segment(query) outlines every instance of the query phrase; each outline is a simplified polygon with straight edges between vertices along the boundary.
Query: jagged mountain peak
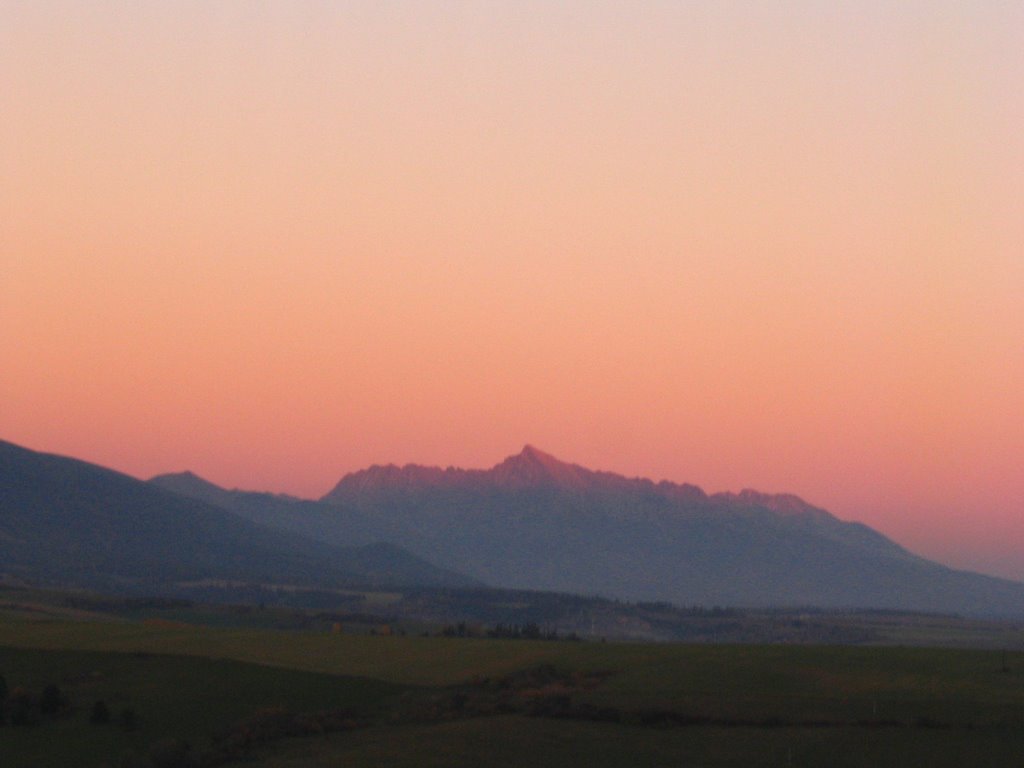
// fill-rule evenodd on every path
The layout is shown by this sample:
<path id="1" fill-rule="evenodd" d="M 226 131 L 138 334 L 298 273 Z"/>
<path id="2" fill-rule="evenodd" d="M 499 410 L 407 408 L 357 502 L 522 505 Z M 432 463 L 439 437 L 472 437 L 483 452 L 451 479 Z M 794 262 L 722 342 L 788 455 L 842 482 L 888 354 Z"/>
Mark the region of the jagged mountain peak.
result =
<path id="1" fill-rule="evenodd" d="M 323 499 L 336 499 L 352 493 L 400 492 L 431 488 L 442 488 L 523 490 L 528 488 L 582 492 L 655 492 L 678 500 L 707 501 L 707 495 L 697 486 L 663 481 L 657 484 L 646 478 L 631 478 L 611 472 L 593 470 L 562 460 L 528 442 L 518 453 L 510 455 L 489 469 L 444 468 L 415 464 L 377 464 L 346 474 Z"/>
<path id="2" fill-rule="evenodd" d="M 589 494 L 614 493 L 654 495 L 676 502 L 694 505 L 710 504 L 720 511 L 754 509 L 768 510 L 780 516 L 820 520 L 832 517 L 829 513 L 791 494 L 768 494 L 747 487 L 738 493 L 724 492 L 708 496 L 699 486 L 663 481 L 656 483 L 649 479 L 625 476 L 611 472 L 593 470 L 563 460 L 527 442 L 518 453 L 510 455 L 489 469 L 444 468 L 417 464 L 376 464 L 345 475 L 322 500 L 341 500 L 353 494 L 410 493 L 428 489 L 458 489 L 474 491 L 486 488 L 510 491 L 533 489 L 558 490 Z"/>
<path id="3" fill-rule="evenodd" d="M 509 457 L 485 473 L 495 485 L 511 487 L 553 486 L 571 488 L 582 488 L 588 485 L 590 472 L 578 466 L 564 462 L 547 453 L 527 443 L 520 453 Z"/>
<path id="4" fill-rule="evenodd" d="M 758 507 L 768 509 L 782 516 L 819 518 L 832 517 L 829 513 L 808 503 L 798 496 L 791 494 L 774 494 L 764 493 L 750 488 L 746 488 L 737 493 L 725 492 L 716 494 L 711 498 L 740 506 Z"/>
<path id="5" fill-rule="evenodd" d="M 485 470 L 450 467 L 444 468 L 414 464 L 374 464 L 367 468 L 346 474 L 325 499 L 352 492 L 363 493 L 381 491 L 412 490 L 433 487 L 463 487 L 472 488 L 487 486 L 506 488 L 557 487 L 580 489 L 587 485 L 587 476 L 593 474 L 581 467 L 564 462 L 528 443 L 519 453 L 508 457 L 490 469 Z"/>
<path id="6" fill-rule="evenodd" d="M 545 463 L 549 463 L 566 464 L 551 454 L 539 449 L 531 444 L 527 443 L 523 447 L 517 457 L 534 461 Z"/>
<path id="7" fill-rule="evenodd" d="M 358 491 L 371 491 L 392 488 L 412 488 L 441 485 L 465 471 L 452 468 L 445 469 L 415 464 L 408 464 L 401 466 L 393 463 L 372 465 L 368 468 L 349 473 L 342 478 L 330 495 L 343 490 Z"/>

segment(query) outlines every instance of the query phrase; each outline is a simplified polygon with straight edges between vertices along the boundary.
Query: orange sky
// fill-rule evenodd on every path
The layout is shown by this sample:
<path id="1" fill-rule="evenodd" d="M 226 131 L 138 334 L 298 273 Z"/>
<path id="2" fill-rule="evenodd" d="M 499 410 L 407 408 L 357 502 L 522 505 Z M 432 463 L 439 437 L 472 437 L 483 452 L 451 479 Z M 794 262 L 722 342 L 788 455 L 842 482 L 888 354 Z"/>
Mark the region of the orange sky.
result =
<path id="1" fill-rule="evenodd" d="M 384 461 L 487 466 L 529 442 L 582 465 L 726 489 L 785 490 L 880 529 L 914 550 L 949 563 L 1024 579 L 1024 14 L 1018 3 L 768 3 L 556 2 L 0 3 L 0 438 L 105 464 L 141 476 L 188 467 L 221 484 L 320 495 L 346 471 Z"/>

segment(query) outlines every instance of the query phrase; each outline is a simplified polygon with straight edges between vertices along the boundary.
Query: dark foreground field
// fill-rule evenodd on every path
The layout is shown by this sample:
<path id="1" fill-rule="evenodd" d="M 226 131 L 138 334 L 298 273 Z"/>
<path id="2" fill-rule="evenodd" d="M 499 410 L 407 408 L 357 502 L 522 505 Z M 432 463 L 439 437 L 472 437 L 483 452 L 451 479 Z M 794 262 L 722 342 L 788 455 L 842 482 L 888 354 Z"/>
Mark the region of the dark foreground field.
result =
<path id="1" fill-rule="evenodd" d="M 340 635 L 187 626 L 162 623 L 35 620 L 10 616 L 0 619 L 0 671 L 7 683 L 6 725 L 0 726 L 0 766 L 181 766 L 231 763 L 268 766 L 562 766 L 566 765 L 837 766 L 1020 766 L 1024 755 L 1024 654 L 971 650 L 800 646 L 702 646 Z M 52 683 L 60 692 L 59 708 L 49 715 L 37 711 L 43 689 Z M 13 702 L 32 707 L 27 724 L 11 725 Z M 93 722 L 98 700 L 110 713 L 109 722 Z"/>

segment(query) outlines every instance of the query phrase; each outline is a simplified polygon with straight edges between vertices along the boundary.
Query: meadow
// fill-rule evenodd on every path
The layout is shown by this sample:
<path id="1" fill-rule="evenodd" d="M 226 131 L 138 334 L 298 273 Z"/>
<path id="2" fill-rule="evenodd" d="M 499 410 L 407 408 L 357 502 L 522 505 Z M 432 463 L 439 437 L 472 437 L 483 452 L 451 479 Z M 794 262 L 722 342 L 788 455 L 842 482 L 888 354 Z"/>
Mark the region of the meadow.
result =
<path id="1" fill-rule="evenodd" d="M 68 699 L 62 715 L 30 725 L 0 727 L 0 764 L 7 766 L 145 766 L 215 764 L 243 757 L 249 765 L 297 766 L 642 765 L 1019 765 L 1024 751 L 1024 653 L 940 648 L 610 643 L 355 635 L 188 625 L 161 621 L 89 620 L 8 614 L 0 619 L 0 671 L 10 688 L 37 692 L 52 682 Z M 109 724 L 89 722 L 93 704 L 103 700 L 113 713 Z M 192 746 L 189 754 L 167 753 L 169 740 Z M 118 719 L 125 708 L 133 710 L 133 728 Z"/>

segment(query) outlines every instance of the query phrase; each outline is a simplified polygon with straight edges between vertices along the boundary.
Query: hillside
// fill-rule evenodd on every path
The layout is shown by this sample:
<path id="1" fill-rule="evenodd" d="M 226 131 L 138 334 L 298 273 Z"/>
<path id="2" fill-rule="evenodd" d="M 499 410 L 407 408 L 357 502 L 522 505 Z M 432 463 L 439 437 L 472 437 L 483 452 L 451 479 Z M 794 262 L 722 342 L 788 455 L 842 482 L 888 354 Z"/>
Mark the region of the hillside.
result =
<path id="1" fill-rule="evenodd" d="M 325 586 L 350 584 L 469 585 L 474 581 L 435 567 L 392 544 L 363 542 L 360 546 L 331 545 L 282 530 L 262 526 L 218 506 L 177 494 L 113 471 L 73 459 L 40 453 L 0 441 L 0 575 L 34 582 L 112 588 L 149 588 L 202 579 L 216 579 Z"/>

